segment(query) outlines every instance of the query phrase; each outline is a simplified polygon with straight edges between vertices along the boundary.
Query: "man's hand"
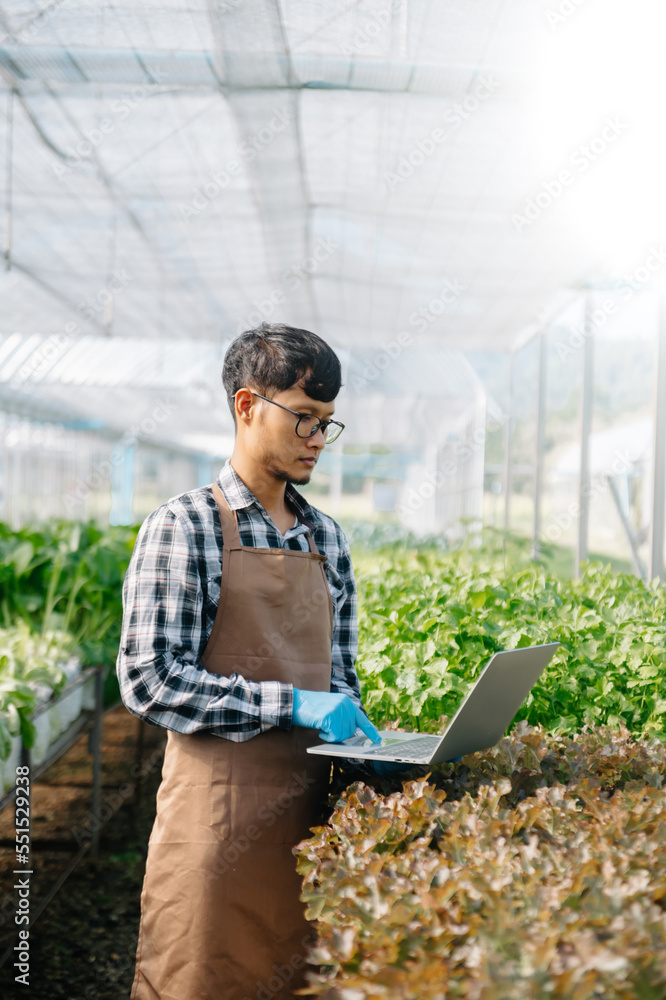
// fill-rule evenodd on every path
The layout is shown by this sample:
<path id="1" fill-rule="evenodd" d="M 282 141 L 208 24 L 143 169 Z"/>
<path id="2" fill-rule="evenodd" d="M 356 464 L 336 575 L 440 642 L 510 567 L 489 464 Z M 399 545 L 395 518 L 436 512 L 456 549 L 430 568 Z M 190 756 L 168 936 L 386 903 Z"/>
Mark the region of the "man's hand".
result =
<path id="1" fill-rule="evenodd" d="M 377 730 L 357 705 L 346 695 L 328 692 L 310 691 L 294 688 L 292 721 L 294 725 L 318 729 L 320 738 L 328 742 L 339 742 L 351 737 L 359 727 L 373 742 L 380 742 L 381 738 Z"/>

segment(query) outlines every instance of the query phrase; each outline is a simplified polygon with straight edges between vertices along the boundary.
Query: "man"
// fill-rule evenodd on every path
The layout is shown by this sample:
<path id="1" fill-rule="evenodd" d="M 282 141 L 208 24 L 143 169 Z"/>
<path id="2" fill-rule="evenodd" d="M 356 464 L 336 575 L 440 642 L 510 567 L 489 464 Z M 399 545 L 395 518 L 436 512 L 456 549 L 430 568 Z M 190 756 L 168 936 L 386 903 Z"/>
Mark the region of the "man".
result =
<path id="1" fill-rule="evenodd" d="M 355 663 L 357 647 L 356 590 L 348 543 L 338 523 L 306 501 L 294 486 L 307 484 L 322 450 L 344 427 L 332 417 L 341 382 L 340 362 L 330 347 L 313 332 L 267 323 L 236 338 L 226 353 L 222 377 L 236 429 L 234 449 L 216 484 L 181 494 L 159 507 L 142 524 L 123 587 L 124 617 L 117 667 L 123 701 L 130 712 L 169 731 L 141 899 L 141 923 L 131 1000 L 248 1000 L 285 998 L 304 983 L 304 957 L 309 935 L 292 848 L 317 822 L 331 767 L 326 758 L 305 753 L 320 738 L 334 742 L 352 736 L 358 727 L 375 741 L 380 737 L 362 709 Z"/>

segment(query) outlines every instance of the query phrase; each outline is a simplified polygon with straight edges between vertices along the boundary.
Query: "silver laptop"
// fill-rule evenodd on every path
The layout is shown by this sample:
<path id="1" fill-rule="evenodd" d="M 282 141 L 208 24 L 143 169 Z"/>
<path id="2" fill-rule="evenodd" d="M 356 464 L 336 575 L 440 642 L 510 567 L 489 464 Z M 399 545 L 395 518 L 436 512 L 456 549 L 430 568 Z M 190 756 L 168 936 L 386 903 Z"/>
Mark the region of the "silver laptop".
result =
<path id="1" fill-rule="evenodd" d="M 381 731 L 382 743 L 373 743 L 363 732 L 337 744 L 324 742 L 308 748 L 308 753 L 366 759 L 378 758 L 390 761 L 420 764 L 436 764 L 494 746 L 505 734 L 516 713 L 560 644 L 554 642 L 546 644 L 500 652 L 494 654 L 468 693 L 445 731 L 442 735 L 425 735 L 393 731 Z"/>

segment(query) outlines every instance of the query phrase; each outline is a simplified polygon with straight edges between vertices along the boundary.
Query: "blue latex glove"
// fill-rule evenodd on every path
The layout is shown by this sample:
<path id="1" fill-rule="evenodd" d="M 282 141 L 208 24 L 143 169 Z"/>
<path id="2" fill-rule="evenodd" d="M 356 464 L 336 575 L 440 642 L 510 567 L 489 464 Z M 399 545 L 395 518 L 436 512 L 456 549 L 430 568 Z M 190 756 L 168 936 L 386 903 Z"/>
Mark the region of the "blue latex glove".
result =
<path id="1" fill-rule="evenodd" d="M 361 710 L 348 696 L 338 693 L 302 690 L 293 688 L 293 704 L 292 721 L 294 725 L 318 729 L 320 738 L 328 742 L 338 742 L 352 737 L 358 727 L 374 742 L 382 741 L 378 731 Z"/>
<path id="2" fill-rule="evenodd" d="M 425 766 L 420 764 L 400 762 L 393 762 L 378 760 L 372 761 L 375 772 L 378 776 L 389 776 L 393 774 L 404 770 L 408 770 L 417 766 Z M 445 762 L 450 763 L 462 760 L 462 756 Z"/>

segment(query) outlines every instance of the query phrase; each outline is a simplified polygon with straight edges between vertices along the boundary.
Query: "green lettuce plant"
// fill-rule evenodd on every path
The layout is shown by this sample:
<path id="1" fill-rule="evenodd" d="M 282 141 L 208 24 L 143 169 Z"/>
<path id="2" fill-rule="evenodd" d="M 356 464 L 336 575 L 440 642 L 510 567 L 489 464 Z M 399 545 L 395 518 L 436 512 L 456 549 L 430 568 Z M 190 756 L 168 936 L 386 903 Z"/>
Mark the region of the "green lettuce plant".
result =
<path id="1" fill-rule="evenodd" d="M 20 734 L 26 747 L 31 748 L 34 742 L 35 729 L 30 717 L 39 701 L 60 693 L 67 680 L 67 675 L 64 665 L 76 650 L 76 644 L 72 636 L 60 631 L 33 632 L 25 622 L 19 622 L 14 628 L 0 629 L 0 759 L 7 759 L 11 750 L 11 738 Z"/>
<path id="2" fill-rule="evenodd" d="M 588 562 L 580 580 L 561 581 L 534 562 L 507 562 L 503 552 L 491 547 L 467 548 L 449 552 L 408 550 L 396 546 L 390 551 L 358 554 L 355 562 L 359 597 L 359 654 L 356 662 L 365 703 L 376 725 L 398 720 L 407 730 L 438 731 L 440 716 L 450 716 L 495 651 L 557 640 L 562 644 L 516 717 L 561 733 L 574 733 L 586 724 L 624 724 L 632 731 L 666 737 L 666 595 L 656 581 L 648 585 L 632 575 L 613 573 L 609 566 Z"/>

